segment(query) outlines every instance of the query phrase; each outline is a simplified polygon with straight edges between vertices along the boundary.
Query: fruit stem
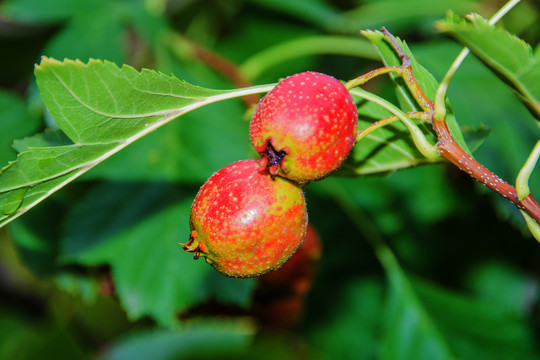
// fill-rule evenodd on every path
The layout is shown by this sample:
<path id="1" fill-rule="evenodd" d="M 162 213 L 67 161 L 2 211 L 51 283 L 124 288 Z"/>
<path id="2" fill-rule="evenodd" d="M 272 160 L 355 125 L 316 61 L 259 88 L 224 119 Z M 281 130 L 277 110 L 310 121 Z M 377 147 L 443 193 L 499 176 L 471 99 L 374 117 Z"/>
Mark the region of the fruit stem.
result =
<path id="1" fill-rule="evenodd" d="M 379 97 L 378 96 L 360 88 L 356 88 L 351 91 L 351 93 L 376 104 L 384 108 L 401 120 L 410 132 L 413 142 L 422 155 L 430 160 L 434 160 L 440 158 L 437 148 L 429 142 L 419 127 L 402 111 L 394 105 L 386 100 Z"/>
<path id="2" fill-rule="evenodd" d="M 371 133 L 385 126 L 393 123 L 400 120 L 400 118 L 394 115 L 383 119 L 382 119 L 370 125 L 366 128 L 358 132 L 356 139 L 356 143 Z M 427 121 L 431 119 L 431 113 L 425 112 L 408 112 L 404 114 L 411 119 Z"/>
<path id="3" fill-rule="evenodd" d="M 516 188 L 517 194 L 520 200 L 524 199 L 524 198 L 530 194 L 530 190 L 528 184 L 529 179 L 540 156 L 540 141 L 538 141 L 532 151 L 522 168 L 518 174 L 516 181 Z"/>
<path id="4" fill-rule="evenodd" d="M 389 73 L 393 73 L 397 75 L 397 76 L 401 76 L 402 72 L 402 66 L 388 66 L 386 67 L 378 68 L 349 81 L 345 85 L 348 91 L 353 88 L 364 84 L 368 81 L 378 76 Z"/>

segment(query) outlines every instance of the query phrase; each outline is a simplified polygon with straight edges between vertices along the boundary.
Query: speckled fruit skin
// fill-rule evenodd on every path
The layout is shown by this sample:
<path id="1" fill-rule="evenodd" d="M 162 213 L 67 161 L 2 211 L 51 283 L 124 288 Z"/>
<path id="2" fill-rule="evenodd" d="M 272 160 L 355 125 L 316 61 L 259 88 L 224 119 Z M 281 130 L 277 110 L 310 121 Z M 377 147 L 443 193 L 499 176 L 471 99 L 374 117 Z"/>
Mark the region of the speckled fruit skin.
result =
<path id="1" fill-rule="evenodd" d="M 185 251 L 194 253 L 196 259 L 201 256 L 219 272 L 230 277 L 252 277 L 266 273 L 282 265 L 296 250 L 301 245 L 307 230 L 307 213 L 305 200 L 301 188 L 295 183 L 283 178 L 271 176 L 265 166 L 261 165 L 262 159 L 251 159 L 238 161 L 223 168 L 210 177 L 198 192 L 191 208 L 190 221 L 191 232 L 189 242 L 183 245 Z"/>
<path id="2" fill-rule="evenodd" d="M 332 76 L 315 72 L 303 72 L 291 76 L 283 80 L 259 102 L 250 123 L 250 140 L 255 149 L 264 159 L 272 174 L 282 176 L 298 182 L 305 182 L 323 178 L 339 167 L 346 158 L 354 145 L 357 131 L 358 114 L 353 99 L 343 84 Z M 277 157 L 268 153 L 269 141 L 274 151 L 281 154 Z"/>

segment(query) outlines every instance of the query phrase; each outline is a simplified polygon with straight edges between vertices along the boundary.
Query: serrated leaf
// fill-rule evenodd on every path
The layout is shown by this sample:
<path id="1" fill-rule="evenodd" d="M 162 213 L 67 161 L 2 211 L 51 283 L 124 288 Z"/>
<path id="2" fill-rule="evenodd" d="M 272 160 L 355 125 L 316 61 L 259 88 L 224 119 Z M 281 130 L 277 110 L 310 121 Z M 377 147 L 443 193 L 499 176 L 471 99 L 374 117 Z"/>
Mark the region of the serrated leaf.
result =
<path id="1" fill-rule="evenodd" d="M 413 73 L 420 87 L 428 99 L 434 100 L 438 85 L 437 81 L 429 71 L 417 62 L 414 56 L 406 43 L 398 38 L 395 39 L 406 55 L 409 56 Z M 401 60 L 383 33 L 379 31 L 363 31 L 362 34 L 370 40 L 375 45 L 379 52 L 385 66 L 397 66 L 401 65 Z M 407 112 L 410 111 L 421 111 L 421 109 L 412 95 L 407 88 L 403 80 L 393 74 L 389 74 L 395 83 L 396 93 L 402 109 Z M 450 105 L 447 100 L 446 108 L 447 112 L 446 122 L 455 140 L 465 151 L 470 152 L 464 140 L 458 124 L 454 116 Z"/>
<path id="2" fill-rule="evenodd" d="M 490 25 L 486 19 L 477 14 L 468 15 L 465 19 L 452 14 L 444 20 L 437 23 L 438 30 L 451 36 L 470 49 L 472 53 L 476 56 L 502 79 L 513 87 L 518 96 L 531 111 L 536 118 L 540 119 L 540 63 L 533 53 L 531 46 L 506 30 Z"/>
<path id="3" fill-rule="evenodd" d="M 382 174 L 427 163 L 429 162 L 416 148 L 407 129 L 402 123 L 397 122 L 391 125 L 388 125 L 375 131 L 363 138 L 356 144 L 351 153 L 337 174 L 346 175 L 363 175 Z M 385 110 L 373 103 L 369 102 L 365 102 L 360 104 L 358 108 L 359 116 L 359 129 L 361 130 L 378 120 L 385 118 L 391 115 Z M 354 95 L 354 88 L 352 92 Z"/>
<path id="4" fill-rule="evenodd" d="M 171 326 L 177 323 L 176 315 L 197 303 L 212 299 L 241 306 L 246 304 L 253 289 L 253 281 L 246 279 L 233 279 L 222 276 L 202 260 L 194 261 L 192 256 L 184 252 L 178 243 L 187 241 L 189 237 L 189 215 L 193 194 L 166 184 L 140 184 L 106 183 L 91 190 L 70 213 L 66 221 L 66 231 L 61 241 L 61 262 L 95 266 L 106 264 L 110 265 L 115 288 L 122 304 L 131 319 L 138 319 L 144 316 L 151 316 L 161 324 Z"/>
<path id="5" fill-rule="evenodd" d="M 32 141 L 19 143 L 18 147 L 28 149 L 19 154 L 17 161 L 11 163 L 0 172 L 0 195 L 10 199 L 10 205 L 6 207 L 0 204 L 0 208 L 7 213 L 0 217 L 0 226 L 16 218 L 59 189 L 93 167 L 140 138 L 172 120 L 190 111 L 214 102 L 269 90 L 272 86 L 263 86 L 234 90 L 212 90 L 194 86 L 179 80 L 151 70 L 138 71 L 126 65 L 120 69 L 114 64 L 106 61 L 90 60 L 88 64 L 77 61 L 66 60 L 62 62 L 49 58 L 43 58 L 41 64 L 36 67 L 35 73 L 42 98 L 56 123 L 72 143 L 58 146 L 56 141 L 50 141 L 44 136 L 39 139 L 40 146 L 34 147 Z M 13 212 L 13 204 L 20 200 L 20 206 Z"/>

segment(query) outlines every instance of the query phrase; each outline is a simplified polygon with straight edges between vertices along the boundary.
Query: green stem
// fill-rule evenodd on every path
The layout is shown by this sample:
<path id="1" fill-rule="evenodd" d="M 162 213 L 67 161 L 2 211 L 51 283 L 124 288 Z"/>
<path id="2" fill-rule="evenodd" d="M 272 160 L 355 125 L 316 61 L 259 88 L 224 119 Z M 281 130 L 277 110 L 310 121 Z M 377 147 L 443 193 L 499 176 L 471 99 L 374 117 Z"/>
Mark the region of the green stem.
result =
<path id="1" fill-rule="evenodd" d="M 529 229 L 529 230 L 535 239 L 540 242 L 540 224 L 539 224 L 524 211 L 520 210 L 524 218 Z"/>
<path id="2" fill-rule="evenodd" d="M 245 77 L 253 81 L 268 70 L 283 62 L 300 57 L 316 54 L 330 54 L 354 56 L 374 60 L 378 59 L 378 55 L 370 42 L 356 37 L 336 36 L 309 36 L 288 41 L 266 49 L 256 54 L 249 58 L 240 66 L 240 70 Z"/>
<path id="3" fill-rule="evenodd" d="M 446 115 L 445 98 L 449 84 L 455 73 L 469 53 L 471 51 L 467 48 L 463 48 L 450 67 L 438 87 L 435 98 L 435 107 L 434 120 L 444 120 Z M 505 15 L 522 0 L 510 0 L 489 19 L 489 24 L 493 25 Z"/>
<path id="4" fill-rule="evenodd" d="M 505 15 L 521 1 L 522 0 L 510 0 L 491 17 L 488 24 L 493 25 L 495 24 Z"/>
<path id="5" fill-rule="evenodd" d="M 389 73 L 393 73 L 397 75 L 397 76 L 401 76 L 403 68 L 400 66 L 386 66 L 388 67 L 379 68 L 371 71 L 352 80 L 348 81 L 345 85 L 348 91 L 353 88 L 364 84 L 368 81 L 375 77 L 385 74 Z"/>
<path id="6" fill-rule="evenodd" d="M 394 115 L 378 121 L 372 124 L 366 128 L 358 132 L 355 143 L 358 143 L 361 139 L 375 131 L 385 126 L 393 123 L 401 119 Z M 426 112 L 409 112 L 404 115 L 411 119 L 427 121 L 431 120 L 431 114 Z"/>
<path id="7" fill-rule="evenodd" d="M 522 200 L 530 194 L 530 190 L 528 184 L 529 179 L 535 167 L 537 162 L 540 157 L 540 141 L 538 141 L 532 151 L 518 175 L 516 181 L 516 188 L 517 194 L 519 199 Z"/>
<path id="8" fill-rule="evenodd" d="M 446 117 L 446 112 L 445 99 L 448 87 L 451 80 L 455 73 L 469 53 L 471 51 L 467 48 L 463 48 L 454 61 L 443 78 L 437 90 L 434 103 L 434 120 L 444 120 Z"/>

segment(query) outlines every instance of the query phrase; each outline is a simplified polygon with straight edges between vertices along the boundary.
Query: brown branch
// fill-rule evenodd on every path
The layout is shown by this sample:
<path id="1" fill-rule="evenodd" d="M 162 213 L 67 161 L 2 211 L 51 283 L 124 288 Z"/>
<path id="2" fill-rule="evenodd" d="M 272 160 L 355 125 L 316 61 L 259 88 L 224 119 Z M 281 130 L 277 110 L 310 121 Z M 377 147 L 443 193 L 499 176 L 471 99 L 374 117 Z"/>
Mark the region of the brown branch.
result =
<path id="1" fill-rule="evenodd" d="M 431 123 L 437 135 L 438 139 L 436 146 L 438 148 L 440 155 L 481 183 L 493 190 L 513 203 L 520 209 L 524 211 L 540 225 L 540 206 L 536 201 L 531 194 L 522 199 L 518 197 L 515 187 L 509 184 L 474 159 L 468 154 L 456 143 L 449 130 L 445 119 L 434 119 L 434 104 L 423 92 L 416 79 L 412 71 L 410 59 L 405 53 L 399 44 L 397 40 L 387 29 L 383 27 L 382 31 L 402 60 L 402 67 L 389 67 L 373 71 L 367 75 L 358 79 L 367 81 L 373 77 L 383 73 L 392 72 L 402 77 L 413 96 L 426 113 L 431 115 Z"/>
<path id="2" fill-rule="evenodd" d="M 446 123 L 444 120 L 436 120 L 432 122 L 435 131 L 438 137 L 438 142 L 436 145 L 442 156 L 475 179 L 515 204 L 518 208 L 524 211 L 540 225 L 540 206 L 530 194 L 522 200 L 520 200 L 514 187 L 506 182 L 498 176 L 479 163 L 463 150 L 455 141 L 451 135 Z"/>
<path id="3" fill-rule="evenodd" d="M 193 55 L 206 65 L 228 78 L 234 83 L 236 87 L 247 87 L 252 85 L 250 81 L 242 74 L 236 64 L 219 54 L 218 54 L 203 46 L 190 40 L 189 41 L 193 51 Z M 244 102 L 247 108 L 257 104 L 259 101 L 258 95 L 254 94 L 250 95 L 247 95 L 243 97 Z"/>

